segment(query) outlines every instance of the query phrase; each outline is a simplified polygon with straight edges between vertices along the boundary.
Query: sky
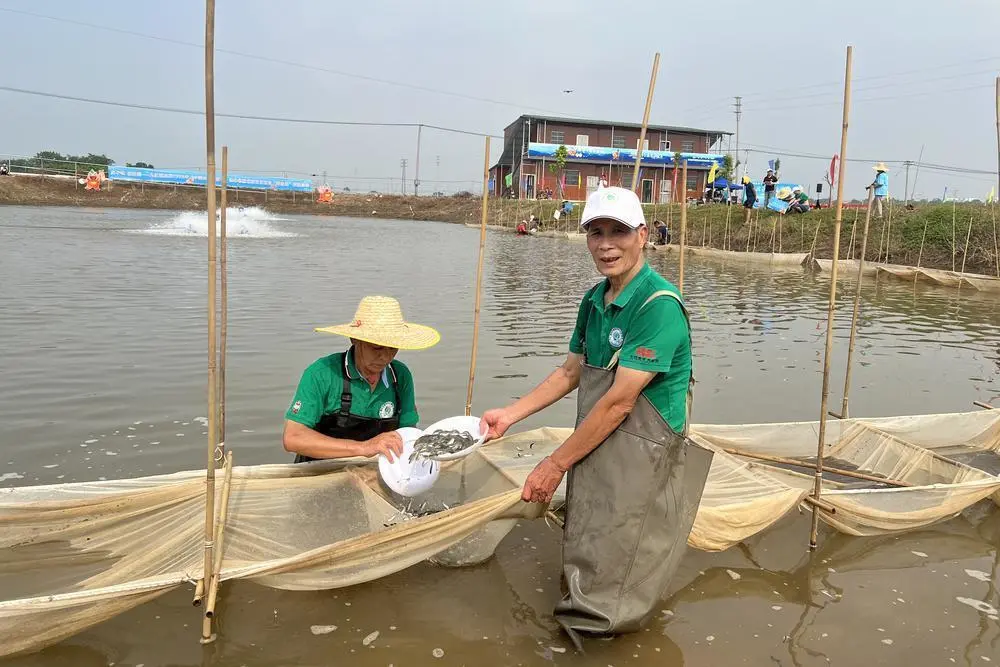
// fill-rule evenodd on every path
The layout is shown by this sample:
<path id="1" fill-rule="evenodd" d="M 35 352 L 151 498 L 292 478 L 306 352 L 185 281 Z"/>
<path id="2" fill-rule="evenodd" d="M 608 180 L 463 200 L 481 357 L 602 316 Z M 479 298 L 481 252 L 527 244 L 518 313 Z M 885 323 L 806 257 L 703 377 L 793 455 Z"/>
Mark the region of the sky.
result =
<path id="1" fill-rule="evenodd" d="M 570 0 L 483 2 L 433 1 L 217 0 L 215 78 L 216 112 L 337 121 L 429 124 L 470 131 L 470 135 L 423 129 L 420 144 L 421 193 L 480 189 L 485 133 L 497 135 L 523 112 L 641 122 L 655 52 L 662 55 L 649 122 L 735 132 L 734 96 L 741 96 L 740 146 L 754 176 L 761 177 L 769 159 L 780 158 L 783 179 L 816 187 L 840 143 L 846 48 L 853 46 L 852 98 L 847 149 L 846 197 L 864 198 L 875 160 L 889 161 L 891 194 L 903 197 L 904 160 L 911 160 L 910 186 L 916 198 L 984 197 L 996 180 L 997 146 L 994 81 L 1000 70 L 1000 4 L 992 0 L 884 0 L 878 3 L 848 0 L 833 5 L 797 0 L 696 3 Z M 185 0 L 169 3 L 0 0 L 1 86 L 124 103 L 202 111 L 204 107 L 204 2 Z M 0 90 L 0 155 L 32 155 L 41 150 L 107 154 L 118 163 L 145 161 L 162 168 L 205 168 L 205 117 L 48 98 Z M 404 158 L 408 193 L 412 190 L 417 149 L 416 129 L 289 123 L 217 118 L 217 143 L 229 145 L 231 171 L 326 177 L 335 188 L 399 190 Z M 493 138 L 491 164 L 500 155 L 502 141 Z"/>

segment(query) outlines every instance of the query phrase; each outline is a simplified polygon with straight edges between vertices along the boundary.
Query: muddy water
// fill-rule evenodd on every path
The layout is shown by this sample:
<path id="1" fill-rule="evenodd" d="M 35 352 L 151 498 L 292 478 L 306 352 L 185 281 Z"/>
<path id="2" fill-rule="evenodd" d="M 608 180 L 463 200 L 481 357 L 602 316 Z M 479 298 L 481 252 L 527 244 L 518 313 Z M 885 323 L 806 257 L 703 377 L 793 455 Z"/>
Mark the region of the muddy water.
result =
<path id="1" fill-rule="evenodd" d="M 35 655 L 9 660 L 15 665 L 241 665 L 316 664 L 386 665 L 573 664 L 983 665 L 1000 660 L 1000 625 L 973 605 L 999 608 L 996 544 L 1000 541 L 1000 513 L 985 502 L 944 525 L 906 535 L 860 539 L 827 532 L 813 557 L 807 553 L 808 515 L 789 517 L 774 529 L 722 554 L 689 552 L 657 619 L 643 632 L 606 642 L 590 642 L 586 655 L 575 655 L 549 615 L 559 595 L 559 533 L 540 522 L 522 524 L 505 539 L 492 561 L 459 571 L 423 564 L 376 582 L 340 591 L 285 592 L 243 582 L 224 585 L 219 606 L 219 641 L 204 650 L 198 643 L 200 617 L 190 605 L 190 590 L 171 593 Z M 205 242 L 190 219 L 166 212 L 4 208 L 0 218 L 0 484 L 15 485 L 110 478 L 197 468 L 203 464 L 205 400 Z M 287 461 L 279 441 L 281 418 L 302 369 L 316 357 L 341 349 L 343 341 L 311 332 L 314 326 L 348 320 L 365 292 L 401 297 L 407 317 L 436 326 L 444 338 L 433 350 L 400 355 L 414 371 L 422 423 L 463 412 L 471 342 L 472 292 L 479 232 L 459 226 L 418 222 L 248 216 L 243 234 L 231 239 L 228 440 L 239 464 Z M 686 293 L 695 325 L 696 421 L 729 423 L 813 419 L 818 415 L 827 284 L 799 270 L 693 260 L 686 266 Z M 972 400 L 1000 399 L 1000 299 L 883 280 L 864 285 L 865 306 L 852 391 L 852 416 L 866 416 L 968 410 Z M 596 276 L 583 246 L 555 239 L 489 235 L 474 412 L 506 402 L 531 389 L 563 356 L 578 300 Z M 524 425 L 569 425 L 574 413 L 569 398 Z M 850 312 L 845 306 L 838 314 L 835 370 L 843 367 Z M 670 278 L 676 275 L 675 257 L 651 252 L 650 263 Z M 313 626 L 338 626 L 327 634 L 312 634 Z M 831 397 L 839 399 L 840 374 Z"/>

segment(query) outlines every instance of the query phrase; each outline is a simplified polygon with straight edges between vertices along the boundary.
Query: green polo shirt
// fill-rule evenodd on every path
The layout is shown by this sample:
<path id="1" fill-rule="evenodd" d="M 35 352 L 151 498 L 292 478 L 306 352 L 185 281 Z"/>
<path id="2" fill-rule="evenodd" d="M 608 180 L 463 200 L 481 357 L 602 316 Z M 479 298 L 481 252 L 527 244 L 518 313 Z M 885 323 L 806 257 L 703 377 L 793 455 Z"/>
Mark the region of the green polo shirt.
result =
<path id="1" fill-rule="evenodd" d="M 603 301 L 609 284 L 606 279 L 587 292 L 580 305 L 576 325 L 569 346 L 571 353 L 585 354 L 586 364 L 605 368 L 619 349 L 619 366 L 657 373 L 642 392 L 675 431 L 682 432 L 686 422 L 686 400 L 692 365 L 689 326 L 682 307 L 675 298 L 663 294 L 646 304 L 647 299 L 656 292 L 666 290 L 680 296 L 676 287 L 645 264 L 638 274 L 606 308 Z"/>
<path id="2" fill-rule="evenodd" d="M 391 361 L 391 367 L 383 370 L 382 376 L 373 390 L 354 365 L 353 355 L 342 351 L 319 359 L 306 368 L 302 375 L 293 400 L 285 414 L 286 419 L 314 428 L 324 415 L 336 413 L 340 409 L 343 384 L 343 368 L 346 360 L 352 400 L 350 410 L 351 415 L 373 418 L 389 418 L 399 413 L 400 427 L 413 427 L 418 423 L 419 417 L 415 404 L 414 384 L 411 372 L 406 365 L 397 360 Z M 399 402 L 397 406 L 392 383 L 394 372 L 397 381 L 396 392 Z"/>

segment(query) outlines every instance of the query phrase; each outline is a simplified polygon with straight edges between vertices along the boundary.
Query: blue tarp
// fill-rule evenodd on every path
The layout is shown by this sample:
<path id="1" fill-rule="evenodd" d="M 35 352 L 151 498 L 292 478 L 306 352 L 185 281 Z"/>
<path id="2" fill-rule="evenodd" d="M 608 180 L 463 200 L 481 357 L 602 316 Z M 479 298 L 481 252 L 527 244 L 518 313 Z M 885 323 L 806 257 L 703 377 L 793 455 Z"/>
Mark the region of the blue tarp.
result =
<path id="1" fill-rule="evenodd" d="M 110 180 L 161 184 L 206 186 L 207 182 L 206 172 L 187 170 L 135 168 L 113 165 L 109 167 L 108 176 Z M 313 192 L 312 180 L 306 179 L 295 179 L 272 177 L 243 175 L 230 173 L 227 179 L 227 187 L 232 188 L 279 191 Z M 216 177 L 216 185 L 221 187 L 221 172 Z"/>

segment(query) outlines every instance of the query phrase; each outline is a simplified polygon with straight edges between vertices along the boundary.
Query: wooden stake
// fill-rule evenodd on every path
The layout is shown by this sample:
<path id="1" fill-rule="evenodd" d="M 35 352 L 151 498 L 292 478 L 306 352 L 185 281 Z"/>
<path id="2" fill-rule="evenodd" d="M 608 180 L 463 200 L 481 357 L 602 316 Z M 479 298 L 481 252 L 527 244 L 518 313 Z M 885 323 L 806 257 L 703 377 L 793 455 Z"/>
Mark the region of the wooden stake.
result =
<path id="1" fill-rule="evenodd" d="M 993 406 L 987 403 L 975 400 L 974 399 L 973 404 L 981 408 L 986 409 L 1000 410 L 1000 407 Z"/>
<path id="2" fill-rule="evenodd" d="M 845 381 L 843 395 L 841 412 L 838 418 L 849 419 L 848 404 L 852 366 L 852 360 L 855 344 L 860 307 L 861 296 L 863 281 L 863 272 L 871 212 L 874 196 L 874 189 L 870 187 L 861 244 L 861 252 L 858 259 L 858 266 L 857 283 L 854 301 L 848 353 L 846 363 Z"/>
<path id="3" fill-rule="evenodd" d="M 486 136 L 485 143 L 482 207 L 479 250 L 476 279 L 476 286 L 474 316 L 474 328 L 465 413 L 466 417 L 471 415 L 471 409 L 477 356 L 481 299 L 481 290 L 488 209 L 488 198 L 487 187 L 489 175 L 490 143 L 490 137 Z"/>
<path id="4" fill-rule="evenodd" d="M 637 147 L 636 158 L 633 177 L 632 190 L 641 194 L 641 190 L 639 190 L 639 174 L 644 142 L 648 123 L 658 70 L 661 53 L 657 52 L 654 57 L 653 66 L 646 101 L 641 129 Z"/>
<path id="5" fill-rule="evenodd" d="M 685 251 L 686 239 L 687 213 L 687 176 L 688 164 L 687 160 L 682 160 L 682 177 L 681 194 L 680 233 L 679 262 L 679 280 L 678 289 L 683 297 L 684 283 Z"/>
<path id="6" fill-rule="evenodd" d="M 211 619 L 214 615 L 219 583 L 219 578 L 223 561 L 224 530 L 227 523 L 233 461 L 232 451 L 226 453 L 224 467 L 224 479 L 218 519 L 215 528 L 215 554 L 205 611 L 205 616 Z"/>
<path id="7" fill-rule="evenodd" d="M 218 426 L 219 432 L 218 439 L 219 447 L 224 454 L 226 439 L 226 367 L 227 343 L 228 299 L 227 276 L 227 190 L 228 168 L 228 146 L 222 146 L 222 157 L 220 199 L 220 323 L 219 342 L 218 395 L 219 409 Z"/>
<path id="8" fill-rule="evenodd" d="M 833 260 L 831 269 L 830 290 L 821 400 L 814 489 L 813 496 L 816 500 L 820 500 L 822 489 L 823 462 L 829 390 L 830 369 L 833 340 L 833 323 L 835 312 L 839 258 L 840 235 L 841 231 L 844 187 L 844 177 L 849 119 L 853 46 L 847 46 L 844 89 L 841 143 L 838 168 L 838 187 L 834 234 Z M 819 522 L 819 513 L 814 511 L 811 525 L 809 546 L 811 551 L 816 548 Z"/>
<path id="9" fill-rule="evenodd" d="M 214 97 L 214 56 L 215 0 L 206 0 L 205 45 L 205 80 L 207 171 L 208 269 L 208 401 L 207 456 L 203 578 L 209 579 L 213 565 L 214 531 L 215 465 L 218 409 L 216 391 L 217 387 L 216 368 L 216 288 L 217 282 L 216 249 L 215 132 Z M 206 617 L 203 622 L 201 643 L 205 644 L 215 640 L 211 619 Z"/>
<path id="10" fill-rule="evenodd" d="M 966 262 L 971 235 L 971 232 L 973 224 L 973 217 L 974 216 L 970 215 L 970 220 L 965 245 L 963 251 L 963 260 L 961 269 L 961 273 L 965 273 Z"/>
<path id="11" fill-rule="evenodd" d="M 724 448 L 724 451 L 732 455 L 809 469 L 814 469 L 813 465 L 794 459 L 755 453 L 733 448 Z M 905 482 L 876 476 L 849 470 L 826 466 L 825 471 L 835 474 L 889 485 L 897 487 L 910 487 L 915 485 Z M 811 496 L 811 500 L 816 501 L 815 496 Z"/>

